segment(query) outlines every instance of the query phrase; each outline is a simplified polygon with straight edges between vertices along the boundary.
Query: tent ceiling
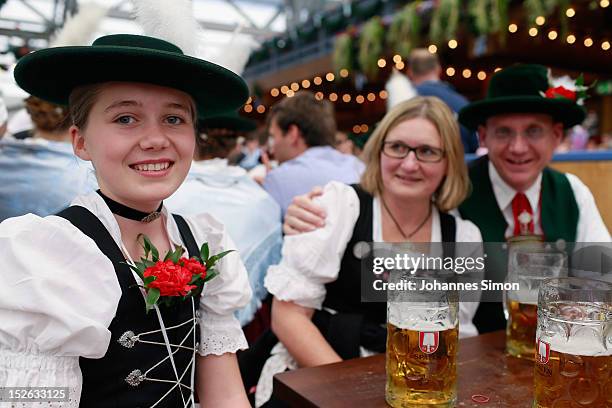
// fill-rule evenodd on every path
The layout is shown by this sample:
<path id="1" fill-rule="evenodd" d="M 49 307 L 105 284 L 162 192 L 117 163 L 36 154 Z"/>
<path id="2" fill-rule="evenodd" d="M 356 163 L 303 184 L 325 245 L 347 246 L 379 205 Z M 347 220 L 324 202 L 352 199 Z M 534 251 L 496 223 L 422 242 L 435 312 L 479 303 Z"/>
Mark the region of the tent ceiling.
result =
<path id="1" fill-rule="evenodd" d="M 192 0 L 196 17 L 207 33 L 211 31 L 213 39 L 224 33 L 231 33 L 241 26 L 242 33 L 250 35 L 259 42 L 285 31 L 287 27 L 293 27 L 310 17 L 314 13 L 339 4 L 344 0 Z M 9 41 L 14 45 L 21 45 L 33 39 L 30 45 L 36 48 L 45 46 L 55 31 L 62 26 L 67 17 L 73 14 L 81 4 L 93 1 L 112 5 L 99 34 L 123 31 L 134 32 L 139 31 L 132 22 L 131 12 L 132 6 L 130 0 L 7 0 L 0 10 L 0 51 Z"/>

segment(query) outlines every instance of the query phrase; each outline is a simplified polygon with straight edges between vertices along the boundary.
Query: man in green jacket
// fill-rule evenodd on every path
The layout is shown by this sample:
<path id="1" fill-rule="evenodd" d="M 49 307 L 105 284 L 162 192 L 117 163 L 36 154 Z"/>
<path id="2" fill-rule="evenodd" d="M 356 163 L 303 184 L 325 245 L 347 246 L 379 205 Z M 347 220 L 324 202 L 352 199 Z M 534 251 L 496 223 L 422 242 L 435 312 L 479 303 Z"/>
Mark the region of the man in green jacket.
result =
<path id="1" fill-rule="evenodd" d="M 539 65 L 515 65 L 502 70 L 491 78 L 486 98 L 468 105 L 459 112 L 459 123 L 478 132 L 481 145 L 488 149 L 488 154 L 472 163 L 469 172 L 473 188 L 472 193 L 458 209 L 462 217 L 471 220 L 479 227 L 485 242 L 505 242 L 510 236 L 530 234 L 541 235 L 547 242 L 610 242 L 610 236 L 589 190 L 575 175 L 558 172 L 548 167 L 556 148 L 563 138 L 564 130 L 582 122 L 585 115 L 580 99 L 580 89 L 573 90 L 551 86 L 547 69 Z M 505 324 L 501 311 L 501 305 L 482 303 L 474 321 L 481 332 L 502 329 Z M 486 274 L 506 273 L 506 266 L 489 262 Z"/>

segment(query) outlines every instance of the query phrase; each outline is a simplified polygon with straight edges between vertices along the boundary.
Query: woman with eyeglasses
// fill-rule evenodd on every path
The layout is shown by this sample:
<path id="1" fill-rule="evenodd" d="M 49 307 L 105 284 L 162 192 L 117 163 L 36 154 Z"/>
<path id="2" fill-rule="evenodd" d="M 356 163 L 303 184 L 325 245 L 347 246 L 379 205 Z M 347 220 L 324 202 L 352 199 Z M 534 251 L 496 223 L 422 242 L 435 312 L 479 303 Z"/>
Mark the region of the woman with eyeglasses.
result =
<path id="1" fill-rule="evenodd" d="M 450 109 L 436 97 L 417 97 L 399 104 L 387 113 L 366 144 L 364 152 L 366 167 L 359 184 L 350 186 L 335 182 L 326 185 L 321 196 L 314 201 L 326 212 L 325 225 L 305 233 L 285 237 L 281 263 L 269 269 L 265 282 L 266 287 L 274 297 L 272 309 L 272 330 L 280 342 L 271 349 L 271 356 L 264 364 L 256 389 L 256 402 L 259 407 L 269 398 L 272 390 L 272 374 L 288 369 L 326 364 L 365 355 L 369 352 L 383 352 L 386 344 L 386 303 L 361 303 L 361 261 L 358 248 L 362 242 L 482 242 L 481 235 L 476 225 L 446 213 L 460 204 L 468 193 L 469 184 L 458 125 Z M 460 310 L 460 336 L 477 335 L 471 320 L 479 303 L 462 303 Z M 304 232 L 295 216 L 295 225 L 287 233 Z M 306 221 L 309 216 L 306 209 L 295 208 Z M 248 386 L 249 375 L 244 376 Z M 267 406 L 275 406 L 273 400 Z"/>

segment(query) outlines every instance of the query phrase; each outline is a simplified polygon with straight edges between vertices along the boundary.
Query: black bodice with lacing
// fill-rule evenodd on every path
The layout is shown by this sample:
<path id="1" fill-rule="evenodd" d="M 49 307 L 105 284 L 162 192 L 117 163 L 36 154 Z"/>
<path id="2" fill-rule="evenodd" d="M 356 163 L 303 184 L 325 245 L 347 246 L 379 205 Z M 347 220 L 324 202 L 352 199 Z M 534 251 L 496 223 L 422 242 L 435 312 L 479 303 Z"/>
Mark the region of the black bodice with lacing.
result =
<path id="1" fill-rule="evenodd" d="M 83 386 L 80 403 L 81 408 L 134 408 L 141 407 L 176 408 L 193 406 L 192 370 L 195 363 L 195 350 L 199 337 L 199 329 L 197 325 L 197 312 L 198 302 L 189 299 L 173 307 L 159 306 L 174 360 L 173 368 L 156 311 L 145 312 L 145 302 L 139 287 L 119 248 L 109 233 L 97 217 L 83 207 L 73 206 L 57 214 L 67 219 L 96 242 L 100 250 L 113 262 L 122 293 L 115 316 L 109 327 L 111 334 L 110 346 L 102 359 L 80 358 L 79 362 L 83 377 Z M 182 217 L 174 215 L 181 235 L 191 257 L 198 254 L 197 245 L 189 228 Z"/>

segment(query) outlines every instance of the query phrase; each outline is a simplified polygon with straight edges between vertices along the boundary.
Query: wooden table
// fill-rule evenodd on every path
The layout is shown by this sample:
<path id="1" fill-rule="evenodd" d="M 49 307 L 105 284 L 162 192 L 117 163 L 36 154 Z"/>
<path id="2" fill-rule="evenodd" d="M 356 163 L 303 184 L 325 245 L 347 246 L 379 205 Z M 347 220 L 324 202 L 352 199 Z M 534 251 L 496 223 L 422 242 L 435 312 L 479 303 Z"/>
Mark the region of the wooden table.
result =
<path id="1" fill-rule="evenodd" d="M 505 355 L 505 333 L 500 331 L 466 339 L 460 341 L 458 360 L 458 400 L 457 407 L 469 407 L 490 408 L 494 407 L 527 408 L 532 407 L 533 383 L 533 363 Z M 301 369 L 276 375 L 274 379 L 274 392 L 277 397 L 295 407 L 330 407 L 388 408 L 384 398 L 386 376 L 384 354 L 371 357 L 360 358 L 323 366 Z M 471 399 L 476 395 L 489 397 L 488 403 L 477 403 Z"/>

